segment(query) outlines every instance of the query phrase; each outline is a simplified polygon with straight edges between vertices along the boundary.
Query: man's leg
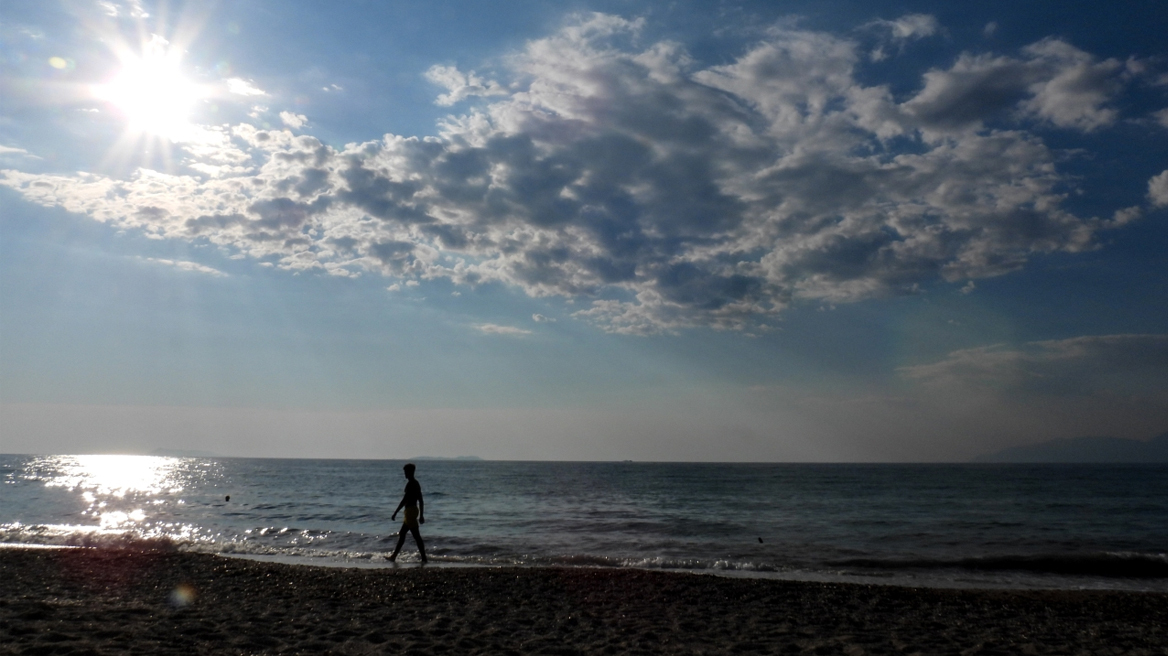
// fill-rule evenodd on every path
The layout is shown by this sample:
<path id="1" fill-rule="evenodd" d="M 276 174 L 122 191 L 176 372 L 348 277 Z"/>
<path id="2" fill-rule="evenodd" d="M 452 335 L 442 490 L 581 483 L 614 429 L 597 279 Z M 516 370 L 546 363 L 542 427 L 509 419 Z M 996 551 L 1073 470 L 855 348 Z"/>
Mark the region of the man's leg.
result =
<path id="1" fill-rule="evenodd" d="M 406 527 L 404 525 L 399 531 L 397 544 L 392 554 L 389 558 L 391 562 L 395 560 L 403 545 L 406 537 Z"/>
<path id="2" fill-rule="evenodd" d="M 419 549 L 421 561 L 424 563 L 428 560 L 425 552 L 424 543 L 417 527 L 411 527 L 410 530 Z M 402 538 L 404 541 L 404 533 Z"/>

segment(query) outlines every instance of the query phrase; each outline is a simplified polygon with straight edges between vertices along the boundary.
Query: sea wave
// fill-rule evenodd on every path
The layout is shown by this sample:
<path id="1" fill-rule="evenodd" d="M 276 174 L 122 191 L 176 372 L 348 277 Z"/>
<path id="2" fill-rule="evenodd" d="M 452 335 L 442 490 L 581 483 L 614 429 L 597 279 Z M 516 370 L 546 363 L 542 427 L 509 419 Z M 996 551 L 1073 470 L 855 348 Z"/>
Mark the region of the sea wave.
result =
<path id="1" fill-rule="evenodd" d="M 63 525 L 25 525 L 15 523 L 0 525 L 0 544 L 26 546 L 83 547 L 149 551 L 173 551 L 179 549 L 180 543 L 169 536 L 155 536 L 143 535 L 133 532 L 103 530 L 99 527 Z"/>
<path id="2" fill-rule="evenodd" d="M 602 567 L 721 572 L 749 575 L 773 575 L 798 570 L 840 574 L 879 575 L 890 572 L 954 571 L 1138 579 L 1168 579 L 1168 553 L 1120 551 L 1016 555 L 991 555 L 956 558 L 903 557 L 854 557 L 824 561 L 792 563 L 755 558 L 711 558 L 652 555 L 611 555 L 587 553 L 523 552 L 510 548 L 455 539 L 450 545 L 432 545 L 431 554 L 436 561 L 460 565 Z M 112 529 L 85 525 L 0 523 L 0 544 L 180 551 L 233 555 L 277 557 L 341 563 L 377 561 L 390 551 L 397 536 L 301 529 L 268 527 L 233 535 Z"/>

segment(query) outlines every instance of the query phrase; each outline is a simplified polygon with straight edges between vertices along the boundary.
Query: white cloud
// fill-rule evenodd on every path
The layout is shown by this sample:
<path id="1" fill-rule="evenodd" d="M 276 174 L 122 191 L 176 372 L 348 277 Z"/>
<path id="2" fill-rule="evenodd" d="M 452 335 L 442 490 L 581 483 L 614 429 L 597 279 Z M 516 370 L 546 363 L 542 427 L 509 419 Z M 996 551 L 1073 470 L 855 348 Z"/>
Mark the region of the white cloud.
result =
<path id="1" fill-rule="evenodd" d="M 279 114 L 281 120 L 286 126 L 294 129 L 298 129 L 304 126 L 308 120 L 306 116 L 301 114 L 296 114 L 292 112 L 282 111 Z"/>
<path id="2" fill-rule="evenodd" d="M 426 73 L 426 78 L 432 82 L 448 89 L 449 93 L 441 95 L 434 101 L 441 106 L 449 106 L 469 98 L 479 96 L 495 96 L 506 95 L 507 91 L 496 82 L 482 79 L 473 72 L 463 73 L 454 67 L 434 65 Z"/>
<path id="3" fill-rule="evenodd" d="M 940 32 L 941 26 L 934 16 L 926 14 L 908 14 L 894 20 L 886 20 L 878 19 L 870 22 L 864 27 L 872 28 L 887 32 L 890 38 L 895 41 L 904 41 L 918 39 L 932 36 Z"/>
<path id="4" fill-rule="evenodd" d="M 1159 124 L 1167 128 L 1168 128 L 1168 108 L 1166 108 L 1157 112 L 1153 114 Z"/>
<path id="5" fill-rule="evenodd" d="M 208 130 L 199 144 L 183 144 L 188 174 L 141 170 L 125 181 L 93 174 L 55 175 L 0 171 L 0 181 L 36 203 L 54 205 L 151 236 L 209 242 L 289 270 L 339 275 L 371 270 L 413 285 L 419 279 L 447 279 L 461 286 L 498 281 L 535 296 L 558 296 L 592 303 L 574 315 L 610 331 L 640 334 L 675 331 L 692 325 L 741 330 L 801 299 L 827 304 L 916 291 L 933 280 L 970 281 L 1017 270 L 1035 253 L 1076 252 L 1094 247 L 1096 233 L 1119 223 L 1075 216 L 1062 207 L 1068 177 L 1058 171 L 1056 154 L 1027 129 L 1033 118 L 1082 131 L 1099 128 L 1115 118 L 1106 106 L 1113 67 L 1059 41 L 1042 41 L 1017 55 L 963 55 L 951 69 L 929 71 L 916 98 L 898 104 L 886 85 L 866 86 L 856 78 L 862 55 L 854 41 L 823 32 L 777 28 L 731 63 L 700 69 L 677 43 L 628 46 L 644 22 L 592 14 L 508 57 L 505 85 L 441 68 L 453 96 L 492 95 L 442 123 L 437 138 L 395 136 L 334 149 L 309 136 L 245 125 Z M 894 136 L 911 147 L 897 151 L 889 142 Z"/>
<path id="6" fill-rule="evenodd" d="M 523 336 L 532 334 L 532 331 L 510 326 L 505 326 L 487 323 L 475 325 L 476 329 L 486 334 L 513 336 Z"/>
<path id="7" fill-rule="evenodd" d="M 542 323 L 555 323 L 557 319 L 536 313 L 532 315 L 533 322 Z"/>
<path id="8" fill-rule="evenodd" d="M 909 14 L 894 20 L 874 20 L 862 27 L 882 34 L 881 44 L 868 55 L 874 61 L 882 61 L 889 56 L 885 47 L 894 46 L 901 52 L 907 42 L 935 35 L 941 31 L 941 27 L 935 17 L 925 14 Z"/>
<path id="9" fill-rule="evenodd" d="M 1123 64 L 1114 58 L 1099 62 L 1091 55 L 1057 39 L 1045 39 L 1023 49 L 1021 57 L 984 54 L 979 55 L 963 54 L 949 70 L 932 70 L 925 74 L 925 86 L 918 95 L 905 104 L 905 108 L 926 130 L 947 131 L 980 128 L 984 122 L 1007 113 L 1038 118 L 1059 127 L 1089 132 L 1114 123 L 1118 113 L 1107 105 L 1119 88 Z"/>
<path id="10" fill-rule="evenodd" d="M 21 148 L 0 145 L 0 156 L 9 155 L 15 155 L 27 158 L 36 159 L 40 159 L 40 158 L 30 153 L 26 150 Z"/>
<path id="11" fill-rule="evenodd" d="M 96 4 L 100 8 L 105 12 L 107 16 L 114 18 L 125 16 L 136 19 L 148 18 L 151 15 L 144 9 L 140 0 L 129 0 L 125 2 L 117 2 L 109 0 L 98 0 Z"/>
<path id="12" fill-rule="evenodd" d="M 1033 63 L 1051 72 L 1048 79 L 1042 77 L 1028 89 L 1035 95 L 1022 106 L 1058 126 L 1090 131 L 1114 123 L 1118 113 L 1105 105 L 1119 88 L 1118 74 L 1123 70 L 1123 63 L 1112 58 L 1098 63 L 1093 56 L 1057 39 L 1047 39 L 1026 49 L 1026 54 L 1034 58 Z"/>
<path id="13" fill-rule="evenodd" d="M 186 271 L 221 277 L 227 276 L 227 274 L 217 269 L 194 262 L 188 261 L 157 258 L 148 258 L 141 258 L 147 262 L 169 266 L 182 271 Z"/>
<path id="14" fill-rule="evenodd" d="M 1150 201 L 1154 206 L 1161 207 L 1168 206 L 1168 169 L 1151 178 L 1148 183 L 1148 197 Z"/>
<path id="15" fill-rule="evenodd" d="M 252 82 L 237 77 L 227 79 L 226 84 L 229 93 L 245 96 L 260 96 L 267 95 L 267 93 L 255 86 Z"/>

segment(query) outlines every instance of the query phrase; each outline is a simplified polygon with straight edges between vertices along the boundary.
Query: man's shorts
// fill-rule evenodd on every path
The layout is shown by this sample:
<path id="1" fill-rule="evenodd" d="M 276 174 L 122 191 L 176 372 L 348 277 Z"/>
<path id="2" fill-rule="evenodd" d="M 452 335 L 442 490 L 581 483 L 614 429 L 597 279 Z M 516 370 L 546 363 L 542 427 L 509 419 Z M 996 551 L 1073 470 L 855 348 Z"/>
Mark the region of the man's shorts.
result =
<path id="1" fill-rule="evenodd" d="M 404 510 L 403 526 L 406 528 L 417 529 L 419 528 L 418 520 L 419 512 L 418 508 L 414 507 L 406 507 Z"/>

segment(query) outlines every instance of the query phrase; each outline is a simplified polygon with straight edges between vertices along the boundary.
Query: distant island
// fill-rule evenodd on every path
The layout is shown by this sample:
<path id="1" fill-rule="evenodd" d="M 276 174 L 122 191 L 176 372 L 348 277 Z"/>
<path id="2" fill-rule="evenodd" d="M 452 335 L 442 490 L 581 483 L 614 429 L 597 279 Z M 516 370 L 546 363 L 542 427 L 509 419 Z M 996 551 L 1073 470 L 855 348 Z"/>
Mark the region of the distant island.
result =
<path id="1" fill-rule="evenodd" d="M 1142 440 L 1108 437 L 1088 437 L 1062 438 L 1039 443 L 1008 448 L 974 458 L 972 462 L 987 463 L 1168 463 L 1168 432 L 1146 441 Z"/>
<path id="2" fill-rule="evenodd" d="M 417 456 L 409 460 L 427 461 L 432 460 L 449 460 L 472 461 L 480 461 L 484 459 L 477 456 L 465 455 L 467 456 L 455 456 L 451 457 L 433 456 Z"/>

